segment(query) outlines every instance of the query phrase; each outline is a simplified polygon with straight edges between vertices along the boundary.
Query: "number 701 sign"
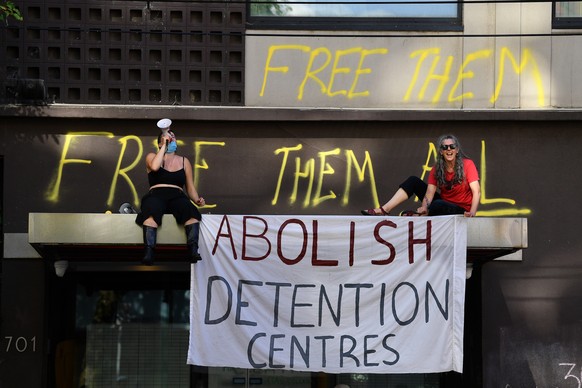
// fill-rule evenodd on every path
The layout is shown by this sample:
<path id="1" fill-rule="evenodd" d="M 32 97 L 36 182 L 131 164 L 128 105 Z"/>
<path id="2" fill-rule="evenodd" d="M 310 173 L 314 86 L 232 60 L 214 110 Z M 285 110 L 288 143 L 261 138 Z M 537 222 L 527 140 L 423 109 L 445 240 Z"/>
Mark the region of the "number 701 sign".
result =
<path id="1" fill-rule="evenodd" d="M 19 353 L 22 353 L 27 351 L 36 352 L 36 336 L 28 338 L 24 337 L 4 336 L 5 344 L 4 349 L 6 353 L 15 351 Z"/>

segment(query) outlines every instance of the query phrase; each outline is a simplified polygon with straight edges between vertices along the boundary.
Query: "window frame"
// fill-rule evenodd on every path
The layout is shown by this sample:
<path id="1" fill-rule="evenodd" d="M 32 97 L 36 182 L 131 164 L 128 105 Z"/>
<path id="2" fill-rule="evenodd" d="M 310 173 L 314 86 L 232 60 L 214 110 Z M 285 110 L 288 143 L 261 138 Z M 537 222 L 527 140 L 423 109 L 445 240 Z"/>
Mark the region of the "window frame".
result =
<path id="1" fill-rule="evenodd" d="M 415 17 L 382 18 L 354 17 L 302 17 L 280 16 L 255 16 L 251 15 L 251 1 L 247 1 L 246 5 L 247 9 L 247 20 L 246 25 L 248 29 L 296 30 L 357 31 L 463 31 L 463 0 L 457 1 L 457 17 L 433 17 L 429 18 Z"/>
<path id="2" fill-rule="evenodd" d="M 552 29 L 582 29 L 582 15 L 577 17 L 560 17 L 556 16 L 556 2 L 552 2 Z"/>

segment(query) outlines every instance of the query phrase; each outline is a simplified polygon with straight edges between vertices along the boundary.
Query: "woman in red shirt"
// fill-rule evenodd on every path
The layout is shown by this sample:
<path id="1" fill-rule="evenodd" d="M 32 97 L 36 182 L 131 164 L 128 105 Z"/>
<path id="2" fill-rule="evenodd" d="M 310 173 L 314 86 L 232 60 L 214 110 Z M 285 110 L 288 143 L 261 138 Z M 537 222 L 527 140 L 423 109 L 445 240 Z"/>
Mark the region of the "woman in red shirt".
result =
<path id="1" fill-rule="evenodd" d="M 463 214 L 467 217 L 475 217 L 480 199 L 480 188 L 478 172 L 474 163 L 465 155 L 457 138 L 452 135 L 442 135 L 437 142 L 439 150 L 436 163 L 431 170 L 428 179 L 428 184 L 417 177 L 411 176 L 401 184 L 398 190 L 388 202 L 379 208 L 375 209 L 362 210 L 363 215 L 388 215 L 391 210 L 414 195 L 422 199 L 421 206 L 417 209 L 416 214 L 433 216 L 438 215 Z M 405 212 L 409 214 L 415 212 Z"/>

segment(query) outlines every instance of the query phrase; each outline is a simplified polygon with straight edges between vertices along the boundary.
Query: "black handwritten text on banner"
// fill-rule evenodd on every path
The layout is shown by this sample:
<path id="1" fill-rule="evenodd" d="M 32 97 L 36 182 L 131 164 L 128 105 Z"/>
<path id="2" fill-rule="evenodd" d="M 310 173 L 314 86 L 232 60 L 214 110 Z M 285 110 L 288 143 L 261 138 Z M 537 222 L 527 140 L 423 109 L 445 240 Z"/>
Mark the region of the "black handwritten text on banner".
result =
<path id="1" fill-rule="evenodd" d="M 205 215 L 201 224 L 200 252 L 204 260 L 192 266 L 190 344 L 187 362 L 194 365 L 281 369 L 337 373 L 424 373 L 462 370 L 463 332 L 466 253 L 466 221 L 462 216 L 436 217 L 288 216 Z"/>

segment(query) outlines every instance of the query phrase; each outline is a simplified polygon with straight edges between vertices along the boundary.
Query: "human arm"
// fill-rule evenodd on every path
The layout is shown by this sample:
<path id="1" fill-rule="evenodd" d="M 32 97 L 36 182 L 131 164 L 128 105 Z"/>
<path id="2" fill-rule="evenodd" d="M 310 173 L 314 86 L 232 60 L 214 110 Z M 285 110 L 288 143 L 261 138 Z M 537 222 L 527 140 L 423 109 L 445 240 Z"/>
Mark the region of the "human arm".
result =
<path id="1" fill-rule="evenodd" d="M 466 177 L 472 195 L 471 206 L 469 211 L 463 214 L 467 217 L 473 217 L 476 215 L 479 203 L 480 203 L 480 187 L 478 171 L 473 161 L 469 159 L 464 160 L 465 165 L 465 169 Z"/>
<path id="2" fill-rule="evenodd" d="M 433 200 L 436 190 L 437 186 L 429 183 L 424 197 L 422 200 L 421 205 L 417 210 L 418 213 L 423 215 L 427 215 L 428 213 L 428 209 Z"/>
<path id="3" fill-rule="evenodd" d="M 471 207 L 469 212 L 465 212 L 464 215 L 467 217 L 473 217 L 476 215 L 479 203 L 480 203 L 480 185 L 478 180 L 477 180 L 470 183 L 469 186 L 471 190 L 472 194 L 472 200 Z"/>
<path id="4" fill-rule="evenodd" d="M 166 134 L 162 135 L 162 140 L 161 145 L 157 153 L 149 153 L 146 157 L 146 166 L 148 172 L 153 171 L 158 171 L 162 164 L 164 156 L 166 152 L 168 143 L 171 139 L 170 135 L 166 133 Z"/>
<path id="5" fill-rule="evenodd" d="M 193 178 L 192 170 L 192 166 L 190 162 L 187 158 L 184 158 L 184 167 L 186 178 L 186 192 L 188 196 L 196 205 L 200 206 L 204 206 L 205 202 L 204 198 L 200 197 L 194 185 Z"/>

